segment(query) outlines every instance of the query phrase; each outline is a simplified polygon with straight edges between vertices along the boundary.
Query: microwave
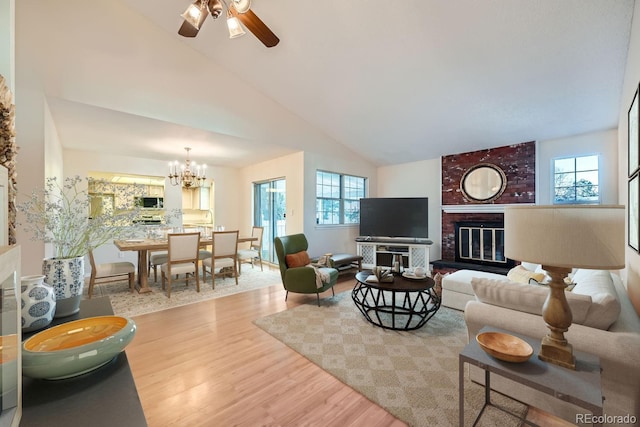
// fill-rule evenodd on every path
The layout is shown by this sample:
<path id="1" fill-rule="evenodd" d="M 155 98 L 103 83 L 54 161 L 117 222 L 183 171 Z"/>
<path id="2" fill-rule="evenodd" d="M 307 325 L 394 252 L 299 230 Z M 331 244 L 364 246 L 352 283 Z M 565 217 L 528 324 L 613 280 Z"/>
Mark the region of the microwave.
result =
<path id="1" fill-rule="evenodd" d="M 139 197 L 137 201 L 138 206 L 142 207 L 144 209 L 162 209 L 164 204 L 163 197 L 154 197 L 147 196 L 143 197 Z"/>

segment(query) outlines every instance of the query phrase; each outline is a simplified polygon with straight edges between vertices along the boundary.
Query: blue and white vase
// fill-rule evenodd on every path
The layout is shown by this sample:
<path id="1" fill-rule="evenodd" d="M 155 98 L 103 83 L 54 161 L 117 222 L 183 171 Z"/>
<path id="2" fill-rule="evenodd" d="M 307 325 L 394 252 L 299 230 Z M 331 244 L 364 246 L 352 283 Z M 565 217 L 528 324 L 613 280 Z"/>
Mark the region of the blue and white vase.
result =
<path id="1" fill-rule="evenodd" d="M 52 286 L 54 290 L 57 304 L 55 318 L 66 317 L 79 312 L 79 308 L 82 297 L 84 285 L 84 255 L 72 258 L 54 258 L 44 259 L 43 264 L 43 273 L 45 276 L 45 282 Z"/>
<path id="2" fill-rule="evenodd" d="M 55 294 L 53 288 L 44 282 L 45 276 L 42 275 L 21 276 L 21 327 L 23 332 L 30 332 L 45 328 L 52 322 L 56 309 L 56 303 Z"/>

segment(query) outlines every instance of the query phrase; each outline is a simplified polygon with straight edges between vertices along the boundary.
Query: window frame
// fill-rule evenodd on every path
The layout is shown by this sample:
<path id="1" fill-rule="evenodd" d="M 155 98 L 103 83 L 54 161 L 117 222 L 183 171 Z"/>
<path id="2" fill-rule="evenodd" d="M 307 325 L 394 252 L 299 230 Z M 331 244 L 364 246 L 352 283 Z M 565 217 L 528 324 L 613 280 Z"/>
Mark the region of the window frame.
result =
<path id="1" fill-rule="evenodd" d="M 359 220 L 354 222 L 346 222 L 345 207 L 345 202 L 357 202 L 359 206 L 360 198 L 366 197 L 368 185 L 368 179 L 365 177 L 344 173 L 330 171 L 317 168 L 316 173 L 315 192 L 316 190 L 315 201 L 316 227 L 323 227 L 348 226 L 355 226 L 359 225 Z M 337 176 L 339 181 L 339 197 L 324 197 L 320 195 L 318 190 L 320 185 L 319 173 L 334 175 Z M 338 202 L 338 212 L 339 222 L 324 223 L 319 222 L 324 210 L 319 210 L 319 206 L 322 207 L 323 203 L 317 203 L 320 201 L 325 201 L 325 200 Z M 362 195 L 355 199 L 346 197 L 345 184 L 345 178 L 361 179 L 363 184 Z"/>
<path id="2" fill-rule="evenodd" d="M 601 159 L 602 157 L 600 153 L 588 153 L 590 154 L 571 155 L 551 158 L 551 205 L 558 205 L 581 204 L 601 204 L 602 198 L 601 187 L 602 189 L 601 178 Z M 559 173 L 556 173 L 556 162 L 569 159 L 573 159 L 573 170 L 564 172 L 561 172 L 562 174 L 571 173 L 573 174 L 573 184 L 574 194 L 576 194 L 572 200 L 564 202 L 558 202 L 556 199 L 556 189 L 559 188 L 556 184 L 556 177 Z M 575 184 L 578 182 L 577 175 L 584 172 L 596 172 L 598 181 L 596 185 L 598 190 L 597 200 L 579 200 L 577 197 L 576 191 L 580 186 Z M 577 169 L 577 163 L 580 158 L 596 157 L 597 161 L 597 169 Z"/>

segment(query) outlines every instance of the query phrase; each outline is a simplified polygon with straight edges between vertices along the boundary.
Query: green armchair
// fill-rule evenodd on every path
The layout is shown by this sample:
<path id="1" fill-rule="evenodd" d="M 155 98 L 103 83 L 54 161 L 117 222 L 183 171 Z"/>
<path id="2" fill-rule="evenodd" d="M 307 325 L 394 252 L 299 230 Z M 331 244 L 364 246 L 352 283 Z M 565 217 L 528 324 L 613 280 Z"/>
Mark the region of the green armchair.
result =
<path id="1" fill-rule="evenodd" d="M 308 242 L 304 234 L 295 234 L 295 235 L 276 237 L 274 240 L 275 248 L 278 259 L 281 276 L 284 288 L 287 292 L 285 301 L 289 292 L 312 294 L 316 293 L 318 305 L 320 305 L 320 301 L 319 294 L 329 289 L 335 294 L 333 287 L 336 284 L 338 276 L 338 270 L 334 268 L 320 268 L 320 270 L 329 274 L 329 280 L 322 283 L 322 287 L 318 288 L 316 284 L 316 275 L 313 268 L 301 266 L 299 267 L 289 267 L 287 264 L 287 255 L 299 254 L 303 252 L 307 257 Z"/>

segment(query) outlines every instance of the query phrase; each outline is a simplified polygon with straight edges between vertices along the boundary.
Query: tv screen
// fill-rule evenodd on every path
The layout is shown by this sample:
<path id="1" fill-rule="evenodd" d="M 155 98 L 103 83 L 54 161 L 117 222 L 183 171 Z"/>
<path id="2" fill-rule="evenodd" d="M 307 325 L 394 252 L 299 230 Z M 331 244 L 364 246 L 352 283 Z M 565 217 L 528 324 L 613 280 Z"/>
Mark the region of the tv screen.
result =
<path id="1" fill-rule="evenodd" d="M 362 198 L 360 202 L 360 236 L 367 237 L 393 237 L 416 238 L 428 238 L 428 198 Z"/>

